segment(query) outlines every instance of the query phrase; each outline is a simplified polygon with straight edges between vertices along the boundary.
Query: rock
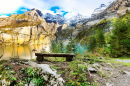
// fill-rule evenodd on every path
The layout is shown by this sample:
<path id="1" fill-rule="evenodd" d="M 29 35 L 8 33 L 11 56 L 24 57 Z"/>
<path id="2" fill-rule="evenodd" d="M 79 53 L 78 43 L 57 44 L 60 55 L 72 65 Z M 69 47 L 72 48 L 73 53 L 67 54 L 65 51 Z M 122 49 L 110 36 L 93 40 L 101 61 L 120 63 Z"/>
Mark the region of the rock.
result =
<path id="1" fill-rule="evenodd" d="M 105 57 L 96 57 L 99 59 L 105 59 Z"/>
<path id="2" fill-rule="evenodd" d="M 29 86 L 35 86 L 34 82 L 31 81 L 29 84 Z"/>
<path id="3" fill-rule="evenodd" d="M 114 76 L 114 78 L 117 78 L 119 76 Z"/>
<path id="4" fill-rule="evenodd" d="M 94 63 L 93 65 L 94 67 L 98 67 L 99 69 L 100 65 L 98 63 Z"/>
<path id="5" fill-rule="evenodd" d="M 15 65 L 15 63 L 11 63 L 14 65 Z"/>
<path id="6" fill-rule="evenodd" d="M 113 86 L 113 84 L 107 83 L 106 86 Z"/>
<path id="7" fill-rule="evenodd" d="M 96 69 L 90 66 L 88 66 L 88 70 L 91 72 L 96 73 L 98 71 Z"/>
<path id="8" fill-rule="evenodd" d="M 106 63 L 109 65 L 112 67 L 113 67 L 111 63 Z"/>
<path id="9" fill-rule="evenodd" d="M 126 71 L 123 72 L 126 73 L 130 78 L 130 72 Z"/>
<path id="10" fill-rule="evenodd" d="M 26 65 L 29 65 L 29 62 L 22 62 Z"/>
<path id="11" fill-rule="evenodd" d="M 9 86 L 10 84 L 10 82 L 9 82 L 4 79 L 2 80 L 0 80 L 0 85 L 3 86 Z"/>
<path id="12" fill-rule="evenodd" d="M 19 63 L 18 62 L 14 63 L 18 65 Z"/>
<path id="13" fill-rule="evenodd" d="M 106 71 L 112 71 L 114 69 L 109 68 L 105 68 Z"/>

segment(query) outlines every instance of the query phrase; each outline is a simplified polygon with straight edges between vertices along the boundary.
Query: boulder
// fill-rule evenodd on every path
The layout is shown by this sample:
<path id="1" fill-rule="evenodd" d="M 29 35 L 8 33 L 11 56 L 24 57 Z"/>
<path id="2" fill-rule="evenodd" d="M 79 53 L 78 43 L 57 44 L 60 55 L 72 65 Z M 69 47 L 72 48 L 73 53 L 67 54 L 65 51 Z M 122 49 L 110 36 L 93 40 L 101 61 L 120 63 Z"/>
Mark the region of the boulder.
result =
<path id="1" fill-rule="evenodd" d="M 97 71 L 98 70 L 92 67 L 93 66 L 88 66 L 88 70 L 93 73 L 96 73 Z"/>
<path id="2" fill-rule="evenodd" d="M 30 61 L 29 64 L 33 67 L 38 67 L 40 70 L 40 75 L 41 73 L 47 83 L 46 82 L 46 86 L 63 86 L 64 81 L 65 82 L 60 76 L 61 75 L 58 75 L 56 70 L 53 71 L 50 67 L 49 65 L 45 64 L 38 64 Z"/>

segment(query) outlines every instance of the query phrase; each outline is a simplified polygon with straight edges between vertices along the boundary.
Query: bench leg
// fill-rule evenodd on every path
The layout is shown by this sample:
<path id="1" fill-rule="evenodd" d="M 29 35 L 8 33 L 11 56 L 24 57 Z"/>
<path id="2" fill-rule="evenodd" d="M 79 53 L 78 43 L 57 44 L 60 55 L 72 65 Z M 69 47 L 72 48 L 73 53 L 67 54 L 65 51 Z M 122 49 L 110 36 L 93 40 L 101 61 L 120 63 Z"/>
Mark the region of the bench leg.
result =
<path id="1" fill-rule="evenodd" d="M 37 56 L 36 60 L 39 62 L 42 62 L 44 59 L 44 57 L 42 56 Z"/>
<path id="2" fill-rule="evenodd" d="M 73 57 L 66 57 L 66 61 L 70 61 L 69 62 L 73 60 Z"/>

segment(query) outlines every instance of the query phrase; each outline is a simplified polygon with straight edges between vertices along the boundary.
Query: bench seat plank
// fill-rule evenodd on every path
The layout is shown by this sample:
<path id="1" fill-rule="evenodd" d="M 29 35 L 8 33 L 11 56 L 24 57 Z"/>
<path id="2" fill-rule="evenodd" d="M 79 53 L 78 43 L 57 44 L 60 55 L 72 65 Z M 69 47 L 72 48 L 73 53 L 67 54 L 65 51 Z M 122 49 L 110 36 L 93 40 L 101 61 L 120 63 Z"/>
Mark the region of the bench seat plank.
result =
<path id="1" fill-rule="evenodd" d="M 71 56 L 69 57 L 73 56 L 72 57 L 76 55 L 74 54 L 70 54 L 58 53 L 35 53 L 36 56 L 40 56 L 49 57 L 53 56 L 51 57 L 64 57 Z"/>
<path id="2" fill-rule="evenodd" d="M 44 57 L 66 57 L 66 61 L 72 61 L 73 57 L 75 57 L 75 54 L 65 53 L 35 53 L 36 57 L 37 55 L 37 60 L 40 61 L 42 61 Z"/>

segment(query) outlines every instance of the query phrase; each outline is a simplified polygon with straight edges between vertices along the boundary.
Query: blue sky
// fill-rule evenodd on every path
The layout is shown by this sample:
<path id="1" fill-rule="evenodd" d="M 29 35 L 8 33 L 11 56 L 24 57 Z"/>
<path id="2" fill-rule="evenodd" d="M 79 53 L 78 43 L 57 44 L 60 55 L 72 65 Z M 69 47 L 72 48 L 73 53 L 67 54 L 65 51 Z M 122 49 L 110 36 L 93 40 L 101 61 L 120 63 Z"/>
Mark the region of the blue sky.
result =
<path id="1" fill-rule="evenodd" d="M 92 12 L 93 14 L 94 9 L 98 8 L 101 4 L 107 4 L 111 1 L 114 1 L 112 0 L 1 0 L 0 5 L 0 17 L 4 17 L 9 16 L 12 14 L 21 14 L 33 8 L 39 9 L 43 14 L 48 13 L 55 14 L 53 15 L 58 14 L 60 14 L 64 16 L 66 18 L 70 18 L 78 13 L 79 13 L 85 16 L 91 16 Z"/>

